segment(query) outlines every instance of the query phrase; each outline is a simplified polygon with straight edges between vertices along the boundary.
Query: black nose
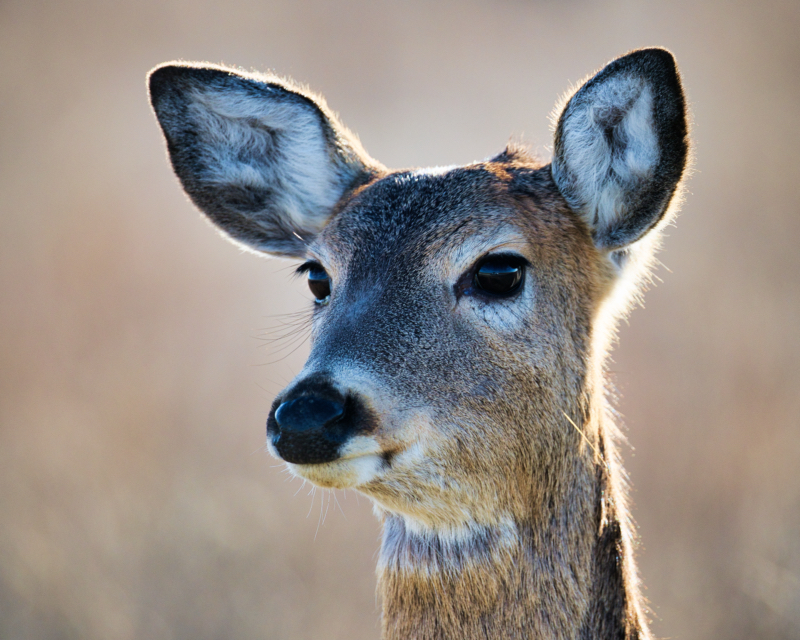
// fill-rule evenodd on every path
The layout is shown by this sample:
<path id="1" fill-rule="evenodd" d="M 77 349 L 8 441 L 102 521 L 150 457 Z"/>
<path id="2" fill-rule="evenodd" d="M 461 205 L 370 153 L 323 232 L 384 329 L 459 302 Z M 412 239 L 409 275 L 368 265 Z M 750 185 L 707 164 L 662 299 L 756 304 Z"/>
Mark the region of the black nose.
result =
<path id="1" fill-rule="evenodd" d="M 275 413 L 275 419 L 281 432 L 303 432 L 324 428 L 328 425 L 340 419 L 344 414 L 345 408 L 343 402 L 315 396 L 304 396 L 280 404 Z"/>
<path id="2" fill-rule="evenodd" d="M 369 433 L 377 428 L 378 420 L 363 396 L 351 389 L 343 389 L 328 372 L 317 372 L 297 381 L 273 403 L 267 423 L 267 434 L 277 454 L 285 461 L 297 464 L 315 464 L 331 462 L 339 458 L 349 439 L 355 435 Z"/>
<path id="3" fill-rule="evenodd" d="M 271 414 L 267 424 L 267 431 L 272 443 L 280 457 L 288 462 L 300 464 L 315 464 L 333 461 L 339 457 L 340 447 L 352 433 L 355 427 L 352 423 L 353 411 L 347 408 L 353 403 L 328 385 L 303 385 L 275 408 Z"/>

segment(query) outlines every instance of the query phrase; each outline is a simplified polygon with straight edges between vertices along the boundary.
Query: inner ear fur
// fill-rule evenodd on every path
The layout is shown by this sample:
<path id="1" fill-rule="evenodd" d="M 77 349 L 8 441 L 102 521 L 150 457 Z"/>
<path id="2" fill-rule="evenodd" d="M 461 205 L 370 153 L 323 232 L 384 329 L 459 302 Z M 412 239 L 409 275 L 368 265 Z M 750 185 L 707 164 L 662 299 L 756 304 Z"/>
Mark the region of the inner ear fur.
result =
<path id="1" fill-rule="evenodd" d="M 190 198 L 226 235 L 250 249 L 286 257 L 304 257 L 307 242 L 323 228 L 343 195 L 381 170 L 381 165 L 367 155 L 358 141 L 328 109 L 323 100 L 287 81 L 270 75 L 246 74 L 223 67 L 169 62 L 154 69 L 149 76 L 150 100 L 163 132 L 173 168 Z"/>
<path id="2" fill-rule="evenodd" d="M 674 58 L 670 52 L 657 48 L 635 51 L 613 61 L 588 81 L 568 100 L 557 121 L 552 169 L 556 184 L 568 203 L 589 225 L 596 246 L 610 251 L 618 250 L 638 240 L 662 220 L 677 189 L 686 167 L 688 148 L 685 100 Z"/>

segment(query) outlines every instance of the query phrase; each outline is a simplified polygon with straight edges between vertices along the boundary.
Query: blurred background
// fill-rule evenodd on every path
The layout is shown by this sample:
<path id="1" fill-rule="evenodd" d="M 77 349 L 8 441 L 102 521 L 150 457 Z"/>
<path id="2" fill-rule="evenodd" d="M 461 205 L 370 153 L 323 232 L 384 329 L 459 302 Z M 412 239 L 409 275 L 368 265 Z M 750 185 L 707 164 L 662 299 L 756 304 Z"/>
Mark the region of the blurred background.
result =
<path id="1" fill-rule="evenodd" d="M 289 263 L 248 256 L 219 238 L 184 197 L 167 163 L 164 145 L 146 99 L 145 74 L 154 64 L 173 59 L 204 60 L 287 74 L 323 93 L 372 155 L 391 167 L 466 163 L 499 152 L 511 136 L 522 137 L 545 158 L 549 155 L 548 114 L 562 91 L 612 58 L 635 47 L 662 45 L 676 53 L 693 110 L 696 162 L 682 216 L 668 231 L 657 285 L 623 328 L 612 366 L 631 446 L 625 453 L 642 541 L 638 555 L 659 638 L 790 639 L 800 638 L 800 172 L 800 4 L 795 0 L 646 2 L 641 0 L 283 1 L 0 1 L 0 637 L 53 639 L 378 638 L 374 569 L 379 531 L 367 500 L 351 492 L 334 496 L 289 479 L 263 449 L 265 419 L 273 396 L 302 367 L 307 343 L 266 344 L 263 331 L 280 326 L 281 315 L 310 305 L 304 282 L 291 280 Z"/>

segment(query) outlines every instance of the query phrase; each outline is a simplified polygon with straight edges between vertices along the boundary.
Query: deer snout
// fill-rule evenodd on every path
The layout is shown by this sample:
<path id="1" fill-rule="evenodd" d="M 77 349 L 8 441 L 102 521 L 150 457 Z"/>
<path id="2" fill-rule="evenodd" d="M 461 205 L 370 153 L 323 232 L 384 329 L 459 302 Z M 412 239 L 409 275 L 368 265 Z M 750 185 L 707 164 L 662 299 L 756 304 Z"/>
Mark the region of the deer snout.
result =
<path id="1" fill-rule="evenodd" d="M 276 400 L 267 422 L 267 434 L 277 454 L 285 461 L 296 464 L 317 464 L 331 462 L 341 457 L 343 445 L 354 435 L 370 430 L 370 421 L 363 402 L 355 395 L 342 393 L 334 385 L 313 383 L 299 384 L 285 396 Z"/>

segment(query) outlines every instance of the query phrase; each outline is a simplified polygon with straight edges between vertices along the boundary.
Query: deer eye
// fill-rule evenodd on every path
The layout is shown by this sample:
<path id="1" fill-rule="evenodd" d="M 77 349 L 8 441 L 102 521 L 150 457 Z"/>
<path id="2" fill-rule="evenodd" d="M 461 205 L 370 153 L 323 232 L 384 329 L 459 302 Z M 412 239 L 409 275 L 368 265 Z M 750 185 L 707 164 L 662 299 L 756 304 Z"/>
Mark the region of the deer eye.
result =
<path id="1" fill-rule="evenodd" d="M 523 277 L 525 261 L 522 257 L 507 255 L 488 256 L 479 264 L 474 277 L 474 286 L 478 289 L 487 293 L 500 296 L 507 296 L 516 292 L 520 287 Z"/>
<path id="2" fill-rule="evenodd" d="M 301 266 L 300 270 L 306 272 L 308 285 L 311 292 L 314 297 L 317 304 L 327 304 L 331 294 L 331 289 L 330 278 L 322 266 L 315 262 L 309 262 Z"/>

